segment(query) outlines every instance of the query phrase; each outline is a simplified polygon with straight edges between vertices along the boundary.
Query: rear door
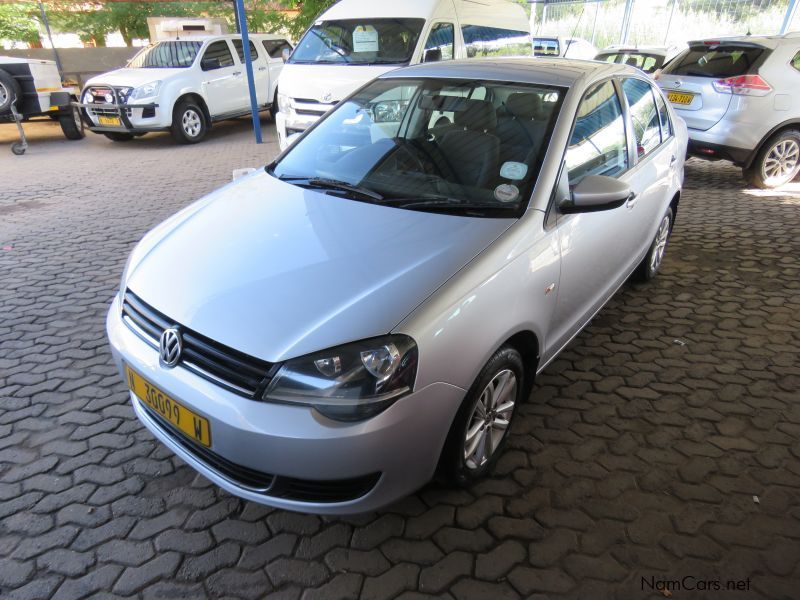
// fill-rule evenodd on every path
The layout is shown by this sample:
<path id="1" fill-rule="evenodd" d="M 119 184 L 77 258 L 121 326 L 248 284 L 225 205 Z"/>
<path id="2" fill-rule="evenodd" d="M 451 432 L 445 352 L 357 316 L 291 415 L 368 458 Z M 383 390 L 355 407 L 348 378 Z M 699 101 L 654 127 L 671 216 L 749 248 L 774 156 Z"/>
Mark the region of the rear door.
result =
<path id="1" fill-rule="evenodd" d="M 252 39 L 249 42 L 249 46 L 258 105 L 261 106 L 268 104 L 271 100 L 269 96 L 270 84 L 269 72 L 267 63 L 264 57 L 266 53 L 263 49 L 259 52 Z M 244 68 L 245 62 L 243 43 L 241 39 L 233 39 L 232 42 L 239 58 L 240 62 Z M 241 108 L 245 109 L 250 107 L 249 96 L 249 90 L 246 89 L 242 102 Z"/>
<path id="2" fill-rule="evenodd" d="M 709 41 L 698 43 L 692 43 L 690 47 L 665 66 L 658 80 L 659 84 L 678 113 L 691 129 L 708 130 L 724 116 L 731 102 L 732 97 L 730 93 L 718 92 L 714 84 L 723 79 L 740 76 L 755 72 L 769 51 L 759 44 L 738 42 L 724 43 Z"/>

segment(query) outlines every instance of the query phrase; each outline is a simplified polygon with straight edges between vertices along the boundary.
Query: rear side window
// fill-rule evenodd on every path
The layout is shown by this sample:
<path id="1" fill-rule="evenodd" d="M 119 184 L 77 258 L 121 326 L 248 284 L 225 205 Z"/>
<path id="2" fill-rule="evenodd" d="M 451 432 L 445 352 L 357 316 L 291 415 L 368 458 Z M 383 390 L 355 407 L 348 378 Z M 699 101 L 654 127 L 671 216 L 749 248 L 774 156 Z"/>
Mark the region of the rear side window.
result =
<path id="1" fill-rule="evenodd" d="M 239 57 L 241 63 L 244 63 L 244 57 L 243 44 L 242 40 L 234 39 L 233 43 Z M 258 59 L 258 53 L 255 46 L 251 40 L 249 46 L 251 57 L 251 62 Z"/>
<path id="2" fill-rule="evenodd" d="M 234 61 L 230 49 L 226 41 L 220 40 L 209 45 L 203 57 L 203 61 L 202 70 L 207 71 L 225 67 L 234 66 Z"/>
<path id="3" fill-rule="evenodd" d="M 281 58 L 284 49 L 292 50 L 292 46 L 285 40 L 263 40 L 263 45 L 270 58 Z"/>
<path id="4" fill-rule="evenodd" d="M 622 84 L 623 91 L 626 97 L 633 126 L 638 157 L 643 157 L 659 146 L 661 142 L 660 131 L 660 119 L 653 92 L 649 83 L 638 79 L 626 78 Z"/>
<path id="5" fill-rule="evenodd" d="M 607 81 L 592 88 L 582 100 L 578 110 L 575 126 L 565 157 L 571 186 L 589 174 L 617 176 L 628 168 L 627 142 L 620 100 L 611 81 Z"/>
<path id="6" fill-rule="evenodd" d="M 450 23 L 438 23 L 432 27 L 426 42 L 423 57 L 423 62 L 434 62 L 444 60 L 450 60 L 454 58 L 454 25 Z"/>
<path id="7" fill-rule="evenodd" d="M 529 32 L 509 29 L 466 24 L 462 26 L 462 33 L 468 57 L 501 56 L 530 56 L 532 48 Z"/>
<path id="8" fill-rule="evenodd" d="M 665 74 L 705 77 L 714 78 L 727 78 L 746 74 L 752 71 L 754 65 L 765 51 L 762 47 L 727 45 L 725 46 L 693 46 L 670 62 L 664 69 Z"/>

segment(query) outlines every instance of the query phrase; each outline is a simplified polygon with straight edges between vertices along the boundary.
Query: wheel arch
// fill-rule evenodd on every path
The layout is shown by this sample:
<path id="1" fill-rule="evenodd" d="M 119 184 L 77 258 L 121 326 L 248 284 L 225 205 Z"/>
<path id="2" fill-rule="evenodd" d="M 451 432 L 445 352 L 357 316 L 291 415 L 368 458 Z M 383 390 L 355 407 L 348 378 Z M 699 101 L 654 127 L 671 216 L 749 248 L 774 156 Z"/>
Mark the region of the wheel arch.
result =
<path id="1" fill-rule="evenodd" d="M 184 92 L 179 95 L 178 96 L 173 104 L 172 109 L 173 117 L 174 115 L 175 107 L 183 100 L 187 99 L 195 101 L 199 105 L 203 112 L 206 120 L 206 125 L 209 130 L 212 125 L 212 119 L 205 99 L 199 93 L 188 91 L 190 92 Z"/>
<path id="2" fill-rule="evenodd" d="M 785 130 L 792 129 L 800 130 L 800 118 L 792 118 L 781 123 L 770 130 L 760 141 L 756 147 L 751 153 L 746 162 L 741 168 L 749 169 L 752 165 L 758 155 L 770 139 L 777 134 Z"/>
<path id="3" fill-rule="evenodd" d="M 672 218 L 671 229 L 673 228 L 677 217 L 679 203 L 681 194 L 679 189 L 675 194 L 670 202 L 670 207 L 672 211 Z"/>
<path id="4" fill-rule="evenodd" d="M 513 347 L 522 357 L 525 370 L 525 381 L 524 390 L 526 399 L 532 389 L 539 362 L 541 346 L 537 335 L 531 330 L 526 329 L 517 332 L 504 341 L 497 349 L 507 346 Z"/>

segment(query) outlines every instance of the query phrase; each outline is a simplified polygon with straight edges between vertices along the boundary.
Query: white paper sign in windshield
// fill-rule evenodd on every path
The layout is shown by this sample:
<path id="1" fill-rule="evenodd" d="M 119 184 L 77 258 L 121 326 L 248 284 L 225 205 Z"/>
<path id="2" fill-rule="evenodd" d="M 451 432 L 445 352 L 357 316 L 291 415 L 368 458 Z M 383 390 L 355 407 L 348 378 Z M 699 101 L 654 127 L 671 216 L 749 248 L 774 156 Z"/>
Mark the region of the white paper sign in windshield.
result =
<path id="1" fill-rule="evenodd" d="M 353 32 L 353 52 L 378 52 L 379 48 L 378 33 L 376 29 L 370 25 L 360 25 L 355 28 Z"/>

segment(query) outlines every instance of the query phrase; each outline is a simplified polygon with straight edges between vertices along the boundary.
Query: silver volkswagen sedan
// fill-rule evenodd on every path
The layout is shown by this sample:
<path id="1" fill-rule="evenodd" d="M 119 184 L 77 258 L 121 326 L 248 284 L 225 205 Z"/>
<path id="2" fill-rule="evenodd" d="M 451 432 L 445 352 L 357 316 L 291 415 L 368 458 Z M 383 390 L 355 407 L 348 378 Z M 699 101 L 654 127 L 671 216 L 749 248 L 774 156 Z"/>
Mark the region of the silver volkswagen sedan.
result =
<path id="1" fill-rule="evenodd" d="M 414 491 L 436 475 L 463 486 L 489 473 L 502 450 L 518 405 L 527 399 L 535 377 L 632 275 L 644 281 L 655 276 L 662 262 L 680 199 L 688 132 L 658 89 L 643 73 L 628 66 L 560 59 L 488 59 L 427 64 L 396 70 L 369 83 L 342 102 L 270 165 L 199 200 L 150 231 L 131 253 L 106 323 L 115 360 L 128 386 L 136 415 L 166 446 L 211 481 L 242 498 L 287 509 L 320 513 L 356 513 L 380 508 Z"/>

